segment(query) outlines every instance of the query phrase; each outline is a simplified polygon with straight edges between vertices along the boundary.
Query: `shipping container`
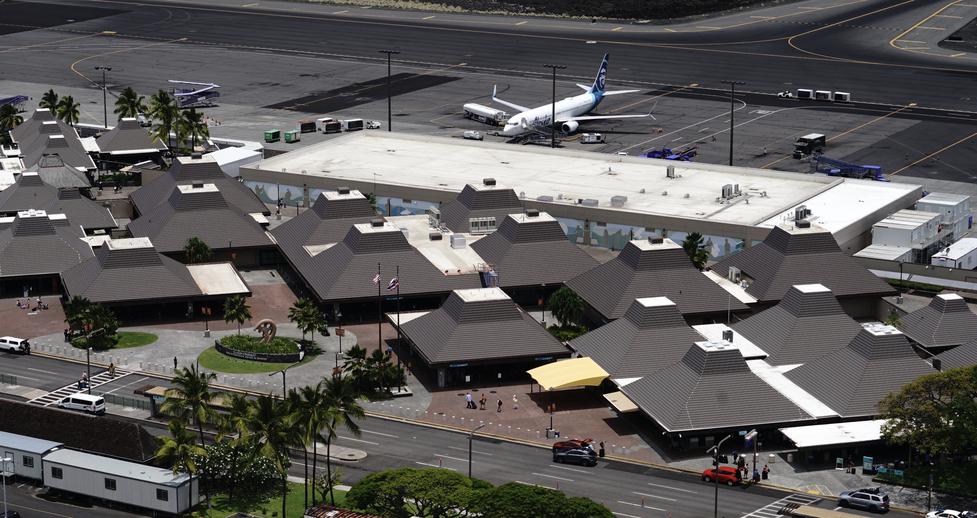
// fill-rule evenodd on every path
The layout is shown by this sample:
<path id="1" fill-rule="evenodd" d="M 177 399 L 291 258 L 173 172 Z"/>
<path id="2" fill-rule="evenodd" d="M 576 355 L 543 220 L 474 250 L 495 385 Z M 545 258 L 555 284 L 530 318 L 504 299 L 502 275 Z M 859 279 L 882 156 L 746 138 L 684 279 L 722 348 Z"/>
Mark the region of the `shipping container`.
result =
<path id="1" fill-rule="evenodd" d="M 295 143 L 300 141 L 301 139 L 299 130 L 289 130 L 284 133 L 284 141 L 287 143 Z"/>
<path id="2" fill-rule="evenodd" d="M 264 132 L 264 138 L 266 143 L 277 142 L 281 140 L 281 130 L 276 129 L 272 130 L 268 130 Z"/>

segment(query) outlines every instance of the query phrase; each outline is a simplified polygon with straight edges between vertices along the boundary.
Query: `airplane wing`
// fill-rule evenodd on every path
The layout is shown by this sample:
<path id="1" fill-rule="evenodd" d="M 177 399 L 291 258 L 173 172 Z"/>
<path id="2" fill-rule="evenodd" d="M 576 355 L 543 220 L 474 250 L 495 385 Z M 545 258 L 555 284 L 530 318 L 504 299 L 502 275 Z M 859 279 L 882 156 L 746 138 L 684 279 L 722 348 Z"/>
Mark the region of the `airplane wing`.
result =
<path id="1" fill-rule="evenodd" d="M 603 96 L 618 95 L 623 94 L 636 93 L 642 91 L 640 90 L 622 90 L 620 91 L 607 91 L 603 93 Z"/>
<path id="2" fill-rule="evenodd" d="M 494 85 L 493 88 L 492 100 L 499 103 L 521 112 L 529 111 L 530 108 L 525 107 L 506 101 L 500 99 L 496 97 L 497 86 Z"/>
<path id="3" fill-rule="evenodd" d="M 650 112 L 647 114 L 611 115 L 585 116 L 579 116 L 560 119 L 556 122 L 561 123 L 570 121 L 583 122 L 581 121 L 603 120 L 607 120 L 631 118 L 643 118 L 650 117 L 654 118 Z"/>

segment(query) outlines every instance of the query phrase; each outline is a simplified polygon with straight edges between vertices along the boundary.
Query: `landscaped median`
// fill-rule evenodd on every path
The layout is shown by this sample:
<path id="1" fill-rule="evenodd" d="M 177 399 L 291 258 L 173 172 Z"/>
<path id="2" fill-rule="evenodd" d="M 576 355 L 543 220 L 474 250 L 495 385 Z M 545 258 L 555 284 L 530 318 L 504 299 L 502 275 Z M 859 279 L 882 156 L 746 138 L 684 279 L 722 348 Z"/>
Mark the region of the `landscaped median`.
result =
<path id="1" fill-rule="evenodd" d="M 266 343 L 257 337 L 242 335 L 229 335 L 215 342 L 215 346 L 204 350 L 197 359 L 202 367 L 218 372 L 244 374 L 251 373 L 274 372 L 294 364 L 309 362 L 319 351 L 313 346 L 302 347 L 297 340 L 284 337 L 276 337 Z"/>

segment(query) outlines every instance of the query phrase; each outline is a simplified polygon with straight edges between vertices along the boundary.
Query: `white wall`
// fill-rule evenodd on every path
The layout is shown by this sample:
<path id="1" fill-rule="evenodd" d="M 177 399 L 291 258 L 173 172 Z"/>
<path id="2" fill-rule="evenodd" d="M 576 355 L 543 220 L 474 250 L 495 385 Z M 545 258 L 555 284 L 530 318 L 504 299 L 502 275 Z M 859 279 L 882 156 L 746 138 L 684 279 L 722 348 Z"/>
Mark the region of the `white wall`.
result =
<path id="1" fill-rule="evenodd" d="M 12 468 L 14 475 L 38 480 L 42 478 L 41 463 L 41 455 L 8 448 L 0 447 L 0 458 L 12 457 L 13 462 L 7 464 L 8 469 Z M 23 460 L 25 456 L 33 458 L 33 468 L 24 466 Z"/>
<path id="2" fill-rule="evenodd" d="M 180 494 L 179 509 L 177 507 L 177 488 L 100 473 L 96 471 L 69 466 L 45 460 L 43 464 L 44 484 L 49 487 L 102 499 L 119 502 L 134 506 L 176 514 L 187 508 L 189 503 L 186 496 L 186 489 Z M 168 490 L 168 501 L 157 500 L 156 488 Z M 112 491 L 105 488 L 104 478 L 113 478 L 116 482 L 116 490 Z M 63 471 L 63 478 L 57 479 L 52 476 L 51 467 L 60 467 Z M 198 481 L 194 481 L 195 487 Z"/>

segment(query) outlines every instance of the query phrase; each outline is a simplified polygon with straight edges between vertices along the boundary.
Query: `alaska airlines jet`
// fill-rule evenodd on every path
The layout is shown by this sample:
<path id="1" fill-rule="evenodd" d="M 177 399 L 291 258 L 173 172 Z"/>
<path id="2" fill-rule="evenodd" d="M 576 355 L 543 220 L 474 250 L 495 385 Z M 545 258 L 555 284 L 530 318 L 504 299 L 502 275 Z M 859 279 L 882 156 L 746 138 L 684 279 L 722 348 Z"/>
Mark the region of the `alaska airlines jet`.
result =
<path id="1" fill-rule="evenodd" d="M 608 64 L 608 54 L 605 54 L 593 84 L 589 86 L 582 84 L 577 84 L 585 93 L 555 102 L 555 123 L 563 133 L 574 133 L 582 121 L 650 117 L 652 113 L 629 115 L 588 115 L 601 101 L 605 96 L 639 92 L 638 90 L 604 91 Z M 494 86 L 492 100 L 519 111 L 507 121 L 502 132 L 505 136 L 516 136 L 550 127 L 553 108 L 553 103 L 534 108 L 529 108 L 496 98 L 496 88 Z"/>

